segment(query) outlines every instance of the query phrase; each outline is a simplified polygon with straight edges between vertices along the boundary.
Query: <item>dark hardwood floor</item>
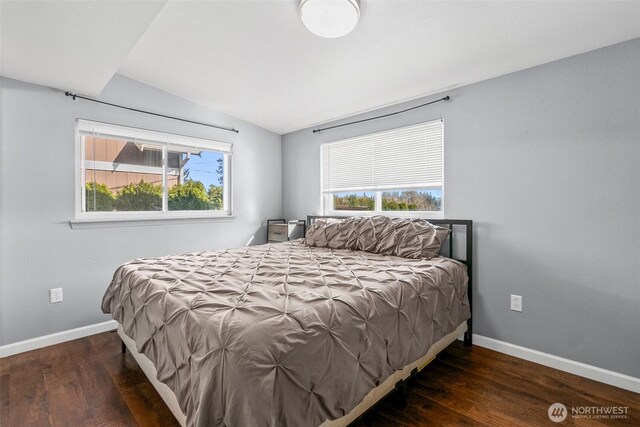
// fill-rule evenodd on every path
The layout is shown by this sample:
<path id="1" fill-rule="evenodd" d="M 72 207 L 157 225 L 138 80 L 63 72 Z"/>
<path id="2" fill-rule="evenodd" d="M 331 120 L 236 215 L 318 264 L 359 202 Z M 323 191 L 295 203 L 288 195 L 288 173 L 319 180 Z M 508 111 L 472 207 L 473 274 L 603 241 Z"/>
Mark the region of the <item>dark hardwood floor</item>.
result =
<path id="1" fill-rule="evenodd" d="M 483 425 L 491 426 L 542 425 L 640 425 L 640 395 L 528 362 L 476 346 L 469 350 L 456 341 L 409 384 L 405 408 L 397 395 L 389 396 L 356 422 L 354 426 Z M 119 337 L 114 333 L 103 333 L 34 351 L 0 359 L 0 426 L 115 426 L 119 425 L 144 426 L 173 426 L 178 424 L 130 354 L 121 354 Z M 549 404 L 560 402 L 567 406 L 629 406 L 626 419 L 574 419 L 570 416 L 560 424 L 551 423 L 547 414 Z"/>

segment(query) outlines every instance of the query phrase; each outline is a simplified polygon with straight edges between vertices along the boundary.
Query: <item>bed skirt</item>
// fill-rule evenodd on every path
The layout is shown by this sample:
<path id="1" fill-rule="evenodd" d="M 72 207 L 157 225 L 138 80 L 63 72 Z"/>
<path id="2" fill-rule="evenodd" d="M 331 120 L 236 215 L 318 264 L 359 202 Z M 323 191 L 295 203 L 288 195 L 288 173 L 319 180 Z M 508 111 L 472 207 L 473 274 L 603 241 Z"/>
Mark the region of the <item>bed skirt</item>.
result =
<path id="1" fill-rule="evenodd" d="M 464 321 L 452 332 L 442 338 L 432 345 L 427 354 L 391 375 L 377 387 L 370 391 L 359 404 L 344 416 L 334 420 L 325 420 L 320 427 L 340 427 L 347 426 L 394 389 L 397 383 L 410 377 L 413 369 L 421 370 L 425 367 L 443 350 L 467 331 L 467 321 Z M 134 341 L 124 333 L 121 325 L 119 323 L 117 331 L 123 342 L 138 364 L 182 427 L 186 427 L 186 417 L 180 409 L 177 398 L 171 389 L 156 378 L 157 372 L 152 362 L 143 354 L 138 352 Z"/>

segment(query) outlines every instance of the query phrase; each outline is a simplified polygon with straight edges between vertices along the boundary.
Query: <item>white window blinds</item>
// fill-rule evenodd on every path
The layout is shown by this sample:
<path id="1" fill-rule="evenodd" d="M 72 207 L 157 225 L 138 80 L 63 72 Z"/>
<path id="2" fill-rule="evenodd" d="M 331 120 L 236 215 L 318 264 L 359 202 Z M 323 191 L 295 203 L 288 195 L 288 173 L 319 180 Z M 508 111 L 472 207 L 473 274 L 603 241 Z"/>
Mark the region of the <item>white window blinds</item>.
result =
<path id="1" fill-rule="evenodd" d="M 350 191 L 362 191 L 391 189 L 434 188 L 441 187 L 443 179 L 443 120 L 433 121 L 325 144 L 321 146 L 322 175 L 322 193 L 332 193 Z"/>

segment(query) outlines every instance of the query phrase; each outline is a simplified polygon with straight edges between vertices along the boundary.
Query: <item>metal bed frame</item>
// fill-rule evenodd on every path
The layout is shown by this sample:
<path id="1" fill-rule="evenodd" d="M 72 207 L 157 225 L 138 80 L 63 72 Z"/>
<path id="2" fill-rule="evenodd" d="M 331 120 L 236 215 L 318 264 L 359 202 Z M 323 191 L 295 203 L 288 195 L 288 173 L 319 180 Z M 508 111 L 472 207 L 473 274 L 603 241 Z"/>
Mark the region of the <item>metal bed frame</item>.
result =
<path id="1" fill-rule="evenodd" d="M 464 335 L 464 344 L 467 348 L 472 346 L 472 335 L 473 331 L 472 327 L 473 311 L 472 299 L 473 257 L 473 220 L 445 219 L 427 219 L 428 222 L 435 225 L 444 226 L 450 229 L 451 231 L 443 247 L 447 247 L 446 256 L 462 263 L 467 266 L 468 282 L 467 291 L 471 316 L 467 321 L 467 330 Z M 454 258 L 454 239 L 454 228 L 457 226 L 463 226 L 465 229 L 465 252 L 464 259 Z M 332 219 L 344 219 L 351 216 L 339 216 L 309 215 L 307 218 L 307 230 L 315 220 L 323 218 Z"/>

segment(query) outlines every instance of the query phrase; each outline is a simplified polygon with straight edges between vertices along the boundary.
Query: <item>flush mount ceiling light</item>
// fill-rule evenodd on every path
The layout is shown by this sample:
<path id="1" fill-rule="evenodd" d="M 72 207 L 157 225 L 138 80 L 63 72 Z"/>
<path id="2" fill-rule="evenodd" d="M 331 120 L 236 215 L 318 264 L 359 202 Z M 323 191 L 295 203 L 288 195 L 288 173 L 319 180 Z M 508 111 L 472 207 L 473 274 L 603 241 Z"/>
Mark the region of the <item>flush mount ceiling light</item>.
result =
<path id="1" fill-rule="evenodd" d="M 336 38 L 341 37 L 351 32 L 357 24 L 360 16 L 359 0 L 300 0 L 300 13 L 301 19 L 306 28 L 315 35 L 326 38 Z"/>

